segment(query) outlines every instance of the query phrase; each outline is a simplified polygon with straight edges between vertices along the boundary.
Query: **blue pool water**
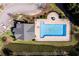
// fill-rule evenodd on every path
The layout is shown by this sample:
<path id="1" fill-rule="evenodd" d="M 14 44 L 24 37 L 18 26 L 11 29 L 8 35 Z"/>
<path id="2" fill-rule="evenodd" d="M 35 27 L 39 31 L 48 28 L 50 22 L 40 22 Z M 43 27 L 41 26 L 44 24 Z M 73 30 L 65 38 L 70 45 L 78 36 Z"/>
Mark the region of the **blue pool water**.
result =
<path id="1" fill-rule="evenodd" d="M 40 37 L 43 38 L 46 36 L 66 36 L 66 24 L 47 24 L 41 23 L 40 26 Z"/>

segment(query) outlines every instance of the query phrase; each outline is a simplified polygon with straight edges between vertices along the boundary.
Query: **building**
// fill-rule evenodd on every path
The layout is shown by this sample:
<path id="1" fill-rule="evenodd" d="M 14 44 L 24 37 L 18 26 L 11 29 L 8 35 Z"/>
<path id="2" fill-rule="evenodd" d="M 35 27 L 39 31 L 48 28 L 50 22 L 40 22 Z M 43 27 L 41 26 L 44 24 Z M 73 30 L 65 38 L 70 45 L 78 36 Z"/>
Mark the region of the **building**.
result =
<path id="1" fill-rule="evenodd" d="M 34 24 L 27 24 L 19 22 L 16 22 L 16 23 L 13 28 L 12 31 L 14 35 L 17 40 L 31 40 L 35 38 L 34 31 Z"/>

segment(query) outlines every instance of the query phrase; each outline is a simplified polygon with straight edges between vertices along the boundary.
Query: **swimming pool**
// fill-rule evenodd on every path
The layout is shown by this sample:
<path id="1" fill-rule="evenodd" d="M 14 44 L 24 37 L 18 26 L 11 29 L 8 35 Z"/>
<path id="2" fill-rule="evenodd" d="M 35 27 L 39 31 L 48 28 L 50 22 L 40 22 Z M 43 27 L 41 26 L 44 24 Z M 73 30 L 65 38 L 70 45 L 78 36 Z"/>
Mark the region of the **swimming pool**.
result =
<path id="1" fill-rule="evenodd" d="M 40 37 L 43 38 L 46 36 L 66 36 L 66 24 L 47 24 L 41 23 L 40 26 Z"/>

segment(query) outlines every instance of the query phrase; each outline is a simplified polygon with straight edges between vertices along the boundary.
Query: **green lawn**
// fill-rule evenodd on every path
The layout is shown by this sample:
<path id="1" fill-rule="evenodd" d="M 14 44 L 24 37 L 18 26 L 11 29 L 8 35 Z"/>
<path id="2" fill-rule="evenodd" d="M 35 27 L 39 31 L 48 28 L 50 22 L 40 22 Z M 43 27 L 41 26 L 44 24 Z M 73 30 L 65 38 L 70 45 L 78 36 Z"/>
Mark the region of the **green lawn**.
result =
<path id="1" fill-rule="evenodd" d="M 43 42 L 29 41 L 21 41 L 19 40 L 15 41 L 12 43 L 4 47 L 6 47 L 10 49 L 15 52 L 52 52 L 56 50 L 63 50 L 68 51 L 72 49 L 74 45 L 76 45 L 78 41 L 74 38 L 69 42 Z"/>
<path id="2" fill-rule="evenodd" d="M 32 44 L 28 44 L 16 43 L 12 43 L 6 46 L 6 47 L 10 49 L 15 52 L 52 52 L 57 49 L 60 49 L 68 51 L 73 47 L 71 46 L 67 46 L 59 47 L 48 45 L 42 45 Z"/>
<path id="3" fill-rule="evenodd" d="M 11 31 L 11 30 L 6 31 L 8 32 L 3 33 L 2 37 L 3 36 L 9 36 L 13 35 Z"/>
<path id="4" fill-rule="evenodd" d="M 12 43 L 16 43 L 27 44 L 32 44 L 41 45 L 45 45 L 58 46 L 72 46 L 78 43 L 78 42 L 74 36 L 73 36 L 71 40 L 72 41 L 66 42 L 43 42 L 33 41 L 29 41 L 17 40 Z"/>
<path id="5" fill-rule="evenodd" d="M 60 9 L 57 7 L 55 3 L 51 3 L 50 5 L 54 11 L 59 12 L 57 13 L 61 13 L 62 16 L 65 16 L 64 12 Z"/>
<path id="6" fill-rule="evenodd" d="M 9 36 L 13 35 L 11 31 L 8 31 L 4 33 L 0 36 L 0 49 L 3 45 L 2 38 L 4 36 Z"/>
<path id="7" fill-rule="evenodd" d="M 2 45 L 2 41 L 0 36 L 0 47 Z"/>
<path id="8" fill-rule="evenodd" d="M 3 43 L 1 37 L 0 38 L 0 53 L 1 55 L 1 51 L 3 47 Z"/>

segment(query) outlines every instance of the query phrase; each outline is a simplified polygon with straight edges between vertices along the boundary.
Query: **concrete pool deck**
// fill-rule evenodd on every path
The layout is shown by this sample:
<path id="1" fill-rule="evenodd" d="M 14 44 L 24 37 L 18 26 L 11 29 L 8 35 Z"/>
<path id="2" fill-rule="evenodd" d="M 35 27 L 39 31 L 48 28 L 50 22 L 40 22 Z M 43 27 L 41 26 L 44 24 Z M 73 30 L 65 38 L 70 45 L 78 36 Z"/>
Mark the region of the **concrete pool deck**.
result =
<path id="1" fill-rule="evenodd" d="M 70 41 L 70 22 L 68 21 L 68 19 L 60 19 L 60 18 L 58 18 L 57 16 L 54 16 L 57 15 L 55 12 L 53 12 L 48 15 L 47 19 L 38 19 L 35 21 L 35 35 L 37 36 L 35 37 L 36 41 Z M 41 23 L 44 22 L 45 26 L 47 26 L 47 24 L 51 24 L 52 25 L 54 24 L 55 25 L 55 24 L 59 24 L 60 25 L 60 24 L 66 24 L 66 28 L 65 29 L 66 30 L 66 35 L 65 36 L 45 36 L 44 38 L 42 38 L 40 36 L 41 35 L 41 29 L 40 29 L 41 28 Z M 52 20 L 51 17 L 55 17 L 55 20 Z M 44 28 L 45 30 L 44 30 L 42 32 L 46 31 L 47 29 Z M 47 35 L 47 33 L 45 32 L 46 34 Z M 49 17 L 49 16 L 51 16 Z M 55 14 L 55 15 L 54 14 Z M 58 28 L 57 28 L 58 29 Z M 60 29 L 60 28 L 59 28 Z M 50 32 L 51 32 L 51 31 Z M 52 33 L 51 33 L 52 34 Z"/>

